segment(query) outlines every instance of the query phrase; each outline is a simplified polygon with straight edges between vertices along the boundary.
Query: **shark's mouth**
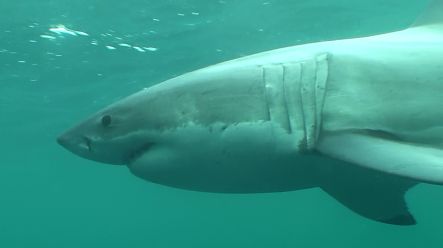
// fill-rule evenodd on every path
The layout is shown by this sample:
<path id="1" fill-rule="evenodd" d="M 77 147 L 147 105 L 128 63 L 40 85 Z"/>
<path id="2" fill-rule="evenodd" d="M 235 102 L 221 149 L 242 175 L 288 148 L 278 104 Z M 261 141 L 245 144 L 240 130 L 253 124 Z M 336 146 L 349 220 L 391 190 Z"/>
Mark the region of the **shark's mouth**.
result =
<path id="1" fill-rule="evenodd" d="M 156 143 L 150 142 L 149 142 L 142 145 L 137 149 L 131 153 L 130 154 L 126 160 L 128 162 L 125 164 L 131 164 L 139 158 L 144 154 L 150 150 L 155 144 Z"/>

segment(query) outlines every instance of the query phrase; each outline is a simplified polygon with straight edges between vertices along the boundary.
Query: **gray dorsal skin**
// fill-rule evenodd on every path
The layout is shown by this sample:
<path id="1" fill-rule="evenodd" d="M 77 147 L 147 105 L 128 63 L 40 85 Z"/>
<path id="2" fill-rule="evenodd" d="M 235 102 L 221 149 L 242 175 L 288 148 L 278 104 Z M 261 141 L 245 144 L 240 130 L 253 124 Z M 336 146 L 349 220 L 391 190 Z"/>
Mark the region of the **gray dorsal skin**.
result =
<path id="1" fill-rule="evenodd" d="M 360 38 L 314 43 L 268 51 L 207 67 L 166 81 L 139 92 L 109 106 L 61 135 L 57 141 L 71 152 L 87 159 L 109 164 L 126 165 L 133 174 L 150 182 L 196 191 L 231 193 L 249 193 L 276 192 L 319 187 L 349 209 L 362 216 L 383 223 L 398 225 L 412 225 L 417 222 L 408 209 L 404 196 L 408 189 L 420 182 L 443 185 L 443 0 L 432 1 L 427 10 L 411 28 L 396 32 Z"/>

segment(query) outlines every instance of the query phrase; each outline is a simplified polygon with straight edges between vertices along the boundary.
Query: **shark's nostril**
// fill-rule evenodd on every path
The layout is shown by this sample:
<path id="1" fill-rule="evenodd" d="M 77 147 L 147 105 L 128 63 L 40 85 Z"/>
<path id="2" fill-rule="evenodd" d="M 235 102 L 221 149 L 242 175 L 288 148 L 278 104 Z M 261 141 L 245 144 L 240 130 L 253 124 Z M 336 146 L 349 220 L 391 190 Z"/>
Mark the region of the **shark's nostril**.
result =
<path id="1" fill-rule="evenodd" d="M 89 152 L 93 151 L 92 150 L 92 146 L 91 146 L 92 144 L 91 139 L 85 136 L 84 138 L 83 136 L 84 142 Z"/>

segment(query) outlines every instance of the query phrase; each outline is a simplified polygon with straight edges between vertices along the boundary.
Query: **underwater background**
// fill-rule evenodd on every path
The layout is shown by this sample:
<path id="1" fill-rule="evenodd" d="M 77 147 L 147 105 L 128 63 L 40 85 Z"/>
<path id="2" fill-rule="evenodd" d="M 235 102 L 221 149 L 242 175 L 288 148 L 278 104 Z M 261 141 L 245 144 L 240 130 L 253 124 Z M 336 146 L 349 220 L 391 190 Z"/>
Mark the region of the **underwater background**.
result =
<path id="1" fill-rule="evenodd" d="M 61 132 L 105 106 L 134 92 L 174 76 L 215 63 L 266 50 L 310 42 L 362 36 L 407 28 L 425 7 L 427 1 L 417 0 L 180 0 L 127 0 L 123 1 L 77 0 L 2 0 L 0 7 L 0 247 L 10 248 L 29 247 L 55 248 L 104 247 L 166 247 L 280 247 L 443 247 L 443 187 L 421 184 L 409 191 L 406 197 L 411 211 L 419 223 L 415 226 L 402 227 L 377 223 L 355 214 L 318 189 L 282 193 L 238 195 L 201 193 L 175 189 L 144 181 L 130 174 L 126 167 L 101 164 L 77 157 L 56 144 L 55 139 Z"/>

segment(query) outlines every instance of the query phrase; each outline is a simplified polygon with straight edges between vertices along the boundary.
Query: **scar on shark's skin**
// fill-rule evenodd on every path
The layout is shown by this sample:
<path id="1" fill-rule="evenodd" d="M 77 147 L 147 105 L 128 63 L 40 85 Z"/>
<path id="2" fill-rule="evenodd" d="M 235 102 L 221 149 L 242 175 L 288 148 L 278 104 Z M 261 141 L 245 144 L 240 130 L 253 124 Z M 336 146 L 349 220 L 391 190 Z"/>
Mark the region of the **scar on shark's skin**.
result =
<path id="1" fill-rule="evenodd" d="M 58 137 L 58 142 L 71 152 L 87 159 L 109 164 L 126 165 L 134 175 L 152 182 L 189 190 L 226 193 L 251 193 L 288 191 L 319 187 L 352 211 L 371 220 L 397 225 L 412 225 L 417 222 L 408 209 L 404 196 L 409 189 L 418 183 L 443 184 L 443 82 L 443 0 L 433 0 L 425 12 L 411 27 L 401 31 L 366 37 L 314 43 L 273 50 L 221 63 L 176 77 L 141 91 L 109 106 Z"/>

